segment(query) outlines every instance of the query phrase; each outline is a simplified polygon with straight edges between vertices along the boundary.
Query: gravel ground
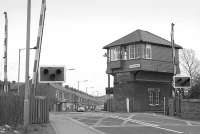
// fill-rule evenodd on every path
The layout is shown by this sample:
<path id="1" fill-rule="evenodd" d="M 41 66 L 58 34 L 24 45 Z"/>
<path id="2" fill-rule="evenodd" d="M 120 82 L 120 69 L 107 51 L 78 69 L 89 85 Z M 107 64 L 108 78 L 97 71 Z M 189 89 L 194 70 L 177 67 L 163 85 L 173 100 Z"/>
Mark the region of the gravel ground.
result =
<path id="1" fill-rule="evenodd" d="M 28 128 L 28 132 L 25 134 L 56 134 L 50 123 L 46 124 L 38 124 L 30 125 Z M 2 125 L 4 126 L 0 126 L 0 134 L 23 134 L 23 129 L 22 127 L 14 128 L 10 127 L 12 126 L 6 125 Z"/>

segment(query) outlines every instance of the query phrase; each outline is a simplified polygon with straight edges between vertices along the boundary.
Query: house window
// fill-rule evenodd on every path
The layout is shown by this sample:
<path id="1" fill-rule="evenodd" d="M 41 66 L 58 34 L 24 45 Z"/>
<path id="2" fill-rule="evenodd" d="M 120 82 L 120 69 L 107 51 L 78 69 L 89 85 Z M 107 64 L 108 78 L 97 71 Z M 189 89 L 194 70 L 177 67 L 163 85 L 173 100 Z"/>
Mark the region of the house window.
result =
<path id="1" fill-rule="evenodd" d="M 154 105 L 153 97 L 154 95 L 153 96 L 154 92 L 154 89 L 152 88 L 148 88 L 149 96 L 149 105 Z"/>
<path id="2" fill-rule="evenodd" d="M 113 61 L 120 60 L 120 54 L 121 56 L 120 51 L 120 47 L 114 47 L 110 49 L 110 60 Z"/>
<path id="3" fill-rule="evenodd" d="M 152 52 L 151 45 L 150 44 L 146 44 L 146 59 L 152 59 Z"/>
<path id="4" fill-rule="evenodd" d="M 149 105 L 153 106 L 161 104 L 160 103 L 160 89 L 158 88 L 148 88 L 149 100 Z"/>
<path id="5" fill-rule="evenodd" d="M 135 45 L 129 45 L 129 59 L 135 59 Z"/>
<path id="6" fill-rule="evenodd" d="M 159 105 L 160 101 L 159 102 L 160 96 L 160 89 L 156 89 L 155 92 L 155 105 Z"/>

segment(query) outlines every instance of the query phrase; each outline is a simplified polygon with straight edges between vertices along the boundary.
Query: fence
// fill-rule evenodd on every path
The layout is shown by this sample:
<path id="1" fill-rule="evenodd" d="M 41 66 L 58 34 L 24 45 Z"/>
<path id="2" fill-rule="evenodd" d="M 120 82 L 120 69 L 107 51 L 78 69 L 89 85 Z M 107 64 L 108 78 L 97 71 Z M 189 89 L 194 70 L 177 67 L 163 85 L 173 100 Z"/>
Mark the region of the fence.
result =
<path id="1" fill-rule="evenodd" d="M 47 98 L 43 96 L 36 96 L 35 98 L 31 97 L 30 104 L 30 122 L 32 122 L 32 124 L 36 124 L 47 123 L 49 120 L 49 111 Z"/>
<path id="2" fill-rule="evenodd" d="M 11 94 L 1 94 L 0 97 L 0 124 L 13 124 L 11 125 L 23 124 L 23 120 L 24 102 L 24 97 L 22 96 Z M 49 120 L 49 113 L 48 102 L 46 97 L 38 96 L 36 97 L 31 97 L 30 102 L 30 118 L 29 118 L 31 123 L 34 124 L 47 123 Z"/>
<path id="3" fill-rule="evenodd" d="M 0 123 L 12 124 L 13 125 L 22 124 L 23 122 L 23 112 L 24 102 L 24 98 L 21 96 L 19 96 L 11 94 L 1 94 L 0 97 Z"/>

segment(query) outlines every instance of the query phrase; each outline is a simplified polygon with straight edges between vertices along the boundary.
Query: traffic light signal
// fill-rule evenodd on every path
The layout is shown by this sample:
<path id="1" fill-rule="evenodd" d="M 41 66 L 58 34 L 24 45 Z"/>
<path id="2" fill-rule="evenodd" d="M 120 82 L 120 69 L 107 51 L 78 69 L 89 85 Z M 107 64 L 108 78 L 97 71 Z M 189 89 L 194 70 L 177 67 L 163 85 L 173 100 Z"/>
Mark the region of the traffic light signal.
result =
<path id="1" fill-rule="evenodd" d="M 65 82 L 65 67 L 61 66 L 40 66 L 39 71 L 39 82 L 42 83 L 60 83 Z"/>
<path id="2" fill-rule="evenodd" d="M 174 76 L 174 80 L 173 78 L 174 82 L 173 81 L 174 85 L 174 88 L 190 88 L 191 86 L 191 81 L 190 77 L 184 76 Z"/>

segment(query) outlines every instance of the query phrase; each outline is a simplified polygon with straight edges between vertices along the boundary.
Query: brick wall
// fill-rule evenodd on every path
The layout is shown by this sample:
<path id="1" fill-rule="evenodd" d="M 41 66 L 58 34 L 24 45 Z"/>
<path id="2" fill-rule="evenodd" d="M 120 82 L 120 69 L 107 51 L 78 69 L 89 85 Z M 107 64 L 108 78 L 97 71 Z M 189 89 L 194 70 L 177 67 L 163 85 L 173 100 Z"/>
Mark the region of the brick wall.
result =
<path id="1" fill-rule="evenodd" d="M 183 99 L 181 102 L 181 117 L 187 119 L 200 119 L 200 99 Z"/>
<path id="2" fill-rule="evenodd" d="M 167 101 L 170 96 L 171 98 L 171 88 L 170 83 L 166 83 L 150 82 L 138 81 L 134 81 L 136 82 L 131 82 L 120 84 L 115 84 L 114 93 L 113 106 L 115 111 L 126 111 L 126 98 L 128 97 L 130 101 L 130 111 L 142 112 L 143 111 L 162 111 L 163 109 L 163 100 L 165 96 Z M 151 106 L 149 104 L 149 99 L 148 88 L 160 88 L 160 103 L 159 105 Z"/>

